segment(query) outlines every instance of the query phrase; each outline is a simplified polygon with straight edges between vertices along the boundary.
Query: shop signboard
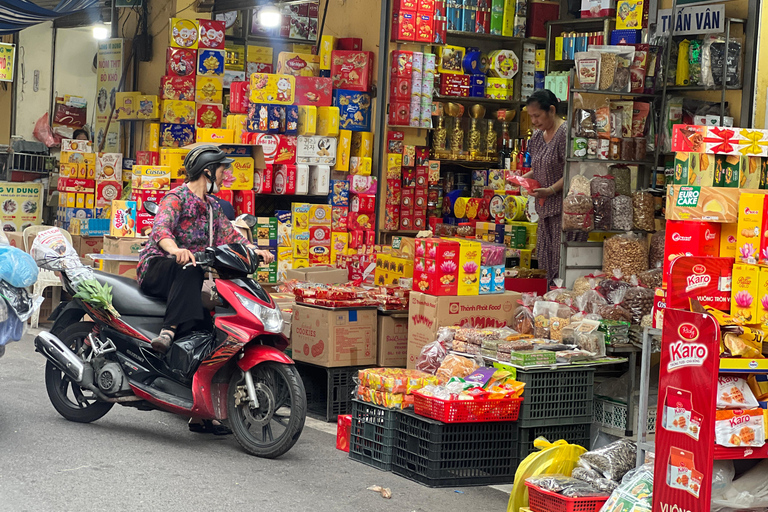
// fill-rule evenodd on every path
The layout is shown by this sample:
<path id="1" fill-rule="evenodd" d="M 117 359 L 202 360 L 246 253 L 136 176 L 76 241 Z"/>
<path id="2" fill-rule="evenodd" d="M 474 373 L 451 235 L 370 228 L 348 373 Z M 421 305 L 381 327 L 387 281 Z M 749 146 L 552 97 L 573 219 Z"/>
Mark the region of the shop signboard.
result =
<path id="1" fill-rule="evenodd" d="M 19 232 L 29 226 L 41 224 L 41 216 L 43 205 L 43 185 L 38 183 L 22 183 L 0 182 L 0 217 L 2 221 L 2 231 L 7 232 Z"/>
<path id="2" fill-rule="evenodd" d="M 709 511 L 713 462 L 715 456 L 714 429 L 719 361 L 720 330 L 716 320 L 711 315 L 675 309 L 666 309 L 664 316 L 658 401 L 658 421 L 655 440 L 656 449 L 653 498 L 653 511 Z"/>
<path id="3" fill-rule="evenodd" d="M 676 14 L 674 29 L 674 35 L 694 35 L 712 33 L 721 33 L 725 32 L 725 9 L 724 5 L 680 6 L 680 4 L 686 4 L 694 2 L 677 1 Z M 672 9 L 658 10 L 657 24 L 662 27 L 664 34 L 669 32 Z"/>
<path id="4" fill-rule="evenodd" d="M 102 141 L 104 141 L 102 152 L 113 153 L 120 153 L 120 122 L 114 121 L 109 124 L 109 131 L 107 132 L 108 119 L 111 114 L 123 70 L 124 58 L 124 39 L 108 39 L 99 42 L 97 58 L 97 84 L 96 113 L 94 125 L 94 141 L 97 148 L 102 148 Z"/>
<path id="5" fill-rule="evenodd" d="M 0 43 L 0 81 L 8 82 L 12 82 L 14 77 L 15 61 L 15 53 L 16 47 L 14 44 Z"/>

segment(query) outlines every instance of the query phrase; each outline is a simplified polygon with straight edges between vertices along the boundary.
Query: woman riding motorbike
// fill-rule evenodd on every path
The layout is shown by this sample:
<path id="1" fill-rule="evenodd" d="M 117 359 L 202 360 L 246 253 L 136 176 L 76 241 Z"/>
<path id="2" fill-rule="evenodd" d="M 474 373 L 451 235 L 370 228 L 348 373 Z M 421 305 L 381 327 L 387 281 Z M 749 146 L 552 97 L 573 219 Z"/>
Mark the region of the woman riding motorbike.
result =
<path id="1" fill-rule="evenodd" d="M 210 320 L 204 308 L 201 293 L 204 281 L 204 270 L 196 265 L 194 253 L 204 251 L 206 247 L 234 243 L 249 244 L 247 240 L 233 228 L 213 195 L 218 192 L 225 178 L 225 173 L 233 161 L 215 145 L 206 145 L 195 148 L 187 154 L 184 163 L 186 177 L 184 185 L 169 192 L 160 203 L 150 238 L 142 252 L 138 269 L 138 281 L 144 293 L 168 301 L 162 332 L 152 341 L 152 348 L 161 353 L 168 352 L 177 333 L 191 331 Z M 251 247 L 269 264 L 273 260 L 273 254 Z"/>

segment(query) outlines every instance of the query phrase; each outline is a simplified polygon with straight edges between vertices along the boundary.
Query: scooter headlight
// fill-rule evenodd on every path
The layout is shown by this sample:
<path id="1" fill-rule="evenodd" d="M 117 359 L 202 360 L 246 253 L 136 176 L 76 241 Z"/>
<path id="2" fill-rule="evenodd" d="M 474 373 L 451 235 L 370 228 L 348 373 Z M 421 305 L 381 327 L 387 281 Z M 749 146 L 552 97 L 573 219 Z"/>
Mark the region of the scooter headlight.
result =
<path id="1" fill-rule="evenodd" d="M 240 294 L 235 294 L 240 303 L 259 320 L 260 320 L 263 325 L 265 330 L 272 333 L 278 334 L 282 333 L 283 325 L 283 321 L 281 313 L 278 309 L 264 306 Z"/>

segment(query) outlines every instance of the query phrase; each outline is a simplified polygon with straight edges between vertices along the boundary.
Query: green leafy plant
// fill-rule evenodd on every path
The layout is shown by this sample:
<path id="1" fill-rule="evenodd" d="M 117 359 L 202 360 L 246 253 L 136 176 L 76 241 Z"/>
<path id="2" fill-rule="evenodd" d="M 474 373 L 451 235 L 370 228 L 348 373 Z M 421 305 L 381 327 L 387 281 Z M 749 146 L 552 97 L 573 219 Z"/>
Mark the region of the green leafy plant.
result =
<path id="1" fill-rule="evenodd" d="M 112 286 L 100 283 L 95 279 L 82 280 L 78 285 L 77 292 L 74 297 L 83 301 L 95 307 L 106 310 L 109 314 L 118 319 L 120 315 L 114 308 L 112 304 Z"/>

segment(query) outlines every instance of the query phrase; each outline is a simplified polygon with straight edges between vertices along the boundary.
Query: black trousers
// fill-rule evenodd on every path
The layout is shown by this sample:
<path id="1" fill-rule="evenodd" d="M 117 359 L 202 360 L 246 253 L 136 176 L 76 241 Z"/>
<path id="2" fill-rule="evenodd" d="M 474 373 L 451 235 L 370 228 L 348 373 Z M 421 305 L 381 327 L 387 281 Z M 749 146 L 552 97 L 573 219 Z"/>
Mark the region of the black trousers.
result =
<path id="1" fill-rule="evenodd" d="M 203 304 L 201 291 L 204 281 L 204 273 L 202 268 L 191 266 L 184 268 L 176 263 L 175 259 L 169 258 L 156 257 L 149 261 L 146 273 L 141 285 L 141 289 L 145 294 L 168 301 L 163 328 L 176 327 L 177 334 L 194 330 L 210 330 L 210 316 L 206 314 Z"/>

